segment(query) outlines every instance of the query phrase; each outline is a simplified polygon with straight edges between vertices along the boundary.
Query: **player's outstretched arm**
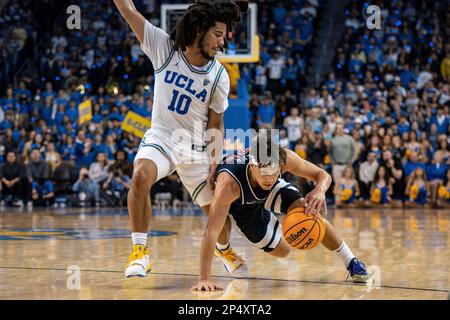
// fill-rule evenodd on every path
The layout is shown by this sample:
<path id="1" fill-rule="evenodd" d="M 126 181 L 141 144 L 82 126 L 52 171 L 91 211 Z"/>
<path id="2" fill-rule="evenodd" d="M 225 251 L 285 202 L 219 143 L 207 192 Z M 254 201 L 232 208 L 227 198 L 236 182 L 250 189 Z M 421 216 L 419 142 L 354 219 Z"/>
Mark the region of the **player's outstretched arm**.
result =
<path id="1" fill-rule="evenodd" d="M 297 176 L 302 177 L 315 182 L 316 184 L 313 190 L 304 197 L 307 204 L 305 212 L 308 214 L 310 213 L 316 215 L 322 210 L 325 215 L 327 214 L 326 199 L 325 193 L 328 189 L 332 181 L 331 176 L 326 171 L 310 162 L 303 159 L 293 151 L 286 149 L 287 155 L 286 163 L 283 167 L 283 171 L 287 171 Z"/>
<path id="2" fill-rule="evenodd" d="M 127 22 L 138 39 L 142 43 L 144 40 L 144 31 L 145 19 L 136 9 L 132 1 L 133 0 L 113 0 L 121 15 Z"/>
<path id="3" fill-rule="evenodd" d="M 201 246 L 200 255 L 200 268 L 199 283 L 190 289 L 193 290 L 205 290 L 210 291 L 218 289 L 223 289 L 210 281 L 211 273 L 211 266 L 217 240 L 220 233 L 224 225 L 231 203 L 240 197 L 240 190 L 236 181 L 227 173 L 223 172 L 218 175 L 216 188 L 210 208 L 206 227 Z"/>

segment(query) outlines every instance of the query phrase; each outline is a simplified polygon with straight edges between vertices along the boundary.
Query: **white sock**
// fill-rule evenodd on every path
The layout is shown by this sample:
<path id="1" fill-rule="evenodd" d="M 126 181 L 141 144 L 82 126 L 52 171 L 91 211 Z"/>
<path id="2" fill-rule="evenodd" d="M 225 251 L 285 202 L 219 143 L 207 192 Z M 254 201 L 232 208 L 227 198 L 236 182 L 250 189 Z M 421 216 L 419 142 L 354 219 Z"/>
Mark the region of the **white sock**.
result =
<path id="1" fill-rule="evenodd" d="M 229 248 L 230 244 L 230 242 L 228 242 L 225 244 L 221 244 L 217 242 L 216 244 L 216 248 L 220 250 L 221 251 L 223 251 Z"/>
<path id="2" fill-rule="evenodd" d="M 132 232 L 131 234 L 133 245 L 142 245 L 146 246 L 147 244 L 147 233 Z"/>
<path id="3" fill-rule="evenodd" d="M 339 248 L 334 251 L 340 259 L 341 259 L 345 266 L 347 268 L 353 258 L 355 258 L 354 254 L 352 252 L 345 242 L 344 240 L 339 247 Z"/>

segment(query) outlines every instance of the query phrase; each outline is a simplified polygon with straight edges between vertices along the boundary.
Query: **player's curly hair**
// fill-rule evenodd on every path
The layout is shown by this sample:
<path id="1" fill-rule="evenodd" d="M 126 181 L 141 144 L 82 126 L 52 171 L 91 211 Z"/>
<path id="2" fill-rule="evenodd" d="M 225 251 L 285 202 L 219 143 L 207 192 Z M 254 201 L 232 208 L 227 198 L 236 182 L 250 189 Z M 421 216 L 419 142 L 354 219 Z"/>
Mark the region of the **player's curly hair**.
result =
<path id="1" fill-rule="evenodd" d="M 221 0 L 217 1 L 211 0 L 197 0 L 195 4 L 191 5 L 181 19 L 177 23 L 175 27 L 171 32 L 170 38 L 174 41 L 173 48 L 175 50 L 186 50 L 186 47 L 192 46 L 198 34 L 200 34 L 200 39 L 202 39 L 210 28 L 214 26 L 216 22 L 224 22 L 227 26 L 227 32 L 231 32 L 240 20 L 240 13 L 248 10 L 248 0 L 227 1 Z M 226 38 L 224 48 L 228 48 L 228 42 Z"/>

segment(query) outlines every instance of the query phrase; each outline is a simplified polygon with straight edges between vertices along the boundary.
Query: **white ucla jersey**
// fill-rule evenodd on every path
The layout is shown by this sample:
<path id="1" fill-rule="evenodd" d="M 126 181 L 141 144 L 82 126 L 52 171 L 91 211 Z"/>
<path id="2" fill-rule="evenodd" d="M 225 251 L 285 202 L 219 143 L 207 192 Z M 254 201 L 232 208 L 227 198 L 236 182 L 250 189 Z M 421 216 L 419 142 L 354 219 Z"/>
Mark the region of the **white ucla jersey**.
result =
<path id="1" fill-rule="evenodd" d="M 202 68 L 191 65 L 182 51 L 172 51 L 172 42 L 166 32 L 146 21 L 145 25 L 143 42 L 140 47 L 151 60 L 155 70 L 155 85 L 151 127 L 150 132 L 165 139 L 172 139 L 172 144 L 179 144 L 179 136 L 174 139 L 173 133 L 177 131 L 177 136 L 182 128 L 184 132 L 182 143 L 190 149 L 192 144 L 199 145 L 204 145 L 204 133 L 208 118 L 209 107 L 220 115 L 228 108 L 228 96 L 230 84 L 229 77 L 223 65 L 215 59 Z"/>

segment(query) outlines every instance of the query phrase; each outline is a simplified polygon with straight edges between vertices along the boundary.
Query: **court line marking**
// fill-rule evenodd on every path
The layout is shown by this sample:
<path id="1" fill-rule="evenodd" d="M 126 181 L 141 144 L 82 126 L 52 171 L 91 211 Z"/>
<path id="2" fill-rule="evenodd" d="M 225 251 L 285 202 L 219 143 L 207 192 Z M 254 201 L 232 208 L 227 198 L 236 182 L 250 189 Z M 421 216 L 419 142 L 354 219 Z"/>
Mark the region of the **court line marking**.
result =
<path id="1" fill-rule="evenodd" d="M 252 280 L 271 281 L 275 281 L 282 282 L 316 284 L 331 284 L 349 286 L 365 287 L 367 285 L 361 284 L 357 284 L 349 282 L 322 281 L 316 280 L 309 280 L 287 279 L 272 278 L 258 277 L 241 277 L 239 278 L 231 276 L 216 275 L 211 278 L 234 279 Z M 444 289 L 424 288 L 405 287 L 399 286 L 385 285 L 381 285 L 380 288 L 399 289 L 404 290 L 427 291 L 447 293 L 450 292 Z M 59 268 L 47 268 L 43 267 L 41 268 L 19 267 L 8 267 L 0 266 L 0 269 L 7 269 L 30 270 L 36 270 L 59 271 L 67 271 L 67 269 Z M 177 276 L 181 276 L 198 277 L 198 274 L 182 273 L 158 272 L 150 272 L 149 275 L 158 275 Z M 80 272 L 91 272 L 114 273 L 123 273 L 123 271 L 109 270 L 97 270 L 81 269 Z"/>

